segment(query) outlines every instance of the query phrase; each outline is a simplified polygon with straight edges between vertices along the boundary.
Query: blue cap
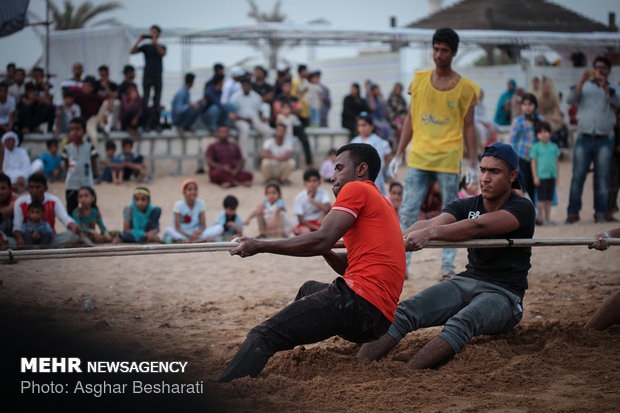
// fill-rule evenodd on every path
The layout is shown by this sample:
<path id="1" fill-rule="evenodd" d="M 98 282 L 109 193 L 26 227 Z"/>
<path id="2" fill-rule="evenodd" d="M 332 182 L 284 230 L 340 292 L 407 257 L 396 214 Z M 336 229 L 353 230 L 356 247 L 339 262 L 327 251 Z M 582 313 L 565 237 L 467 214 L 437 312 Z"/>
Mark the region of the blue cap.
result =
<path id="1" fill-rule="evenodd" d="M 511 145 L 500 142 L 494 142 L 483 149 L 482 157 L 488 156 L 492 156 L 502 160 L 509 164 L 514 170 L 519 170 L 519 158 L 517 154 L 514 150 Z M 512 188 L 521 189 L 521 186 L 518 177 L 512 184 Z"/>

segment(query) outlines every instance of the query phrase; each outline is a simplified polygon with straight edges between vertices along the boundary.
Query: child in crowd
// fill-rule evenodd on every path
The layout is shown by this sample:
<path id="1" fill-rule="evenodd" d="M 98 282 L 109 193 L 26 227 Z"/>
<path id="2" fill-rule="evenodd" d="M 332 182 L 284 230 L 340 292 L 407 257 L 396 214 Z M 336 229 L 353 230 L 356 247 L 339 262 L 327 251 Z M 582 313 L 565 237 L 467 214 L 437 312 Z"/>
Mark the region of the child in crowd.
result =
<path id="1" fill-rule="evenodd" d="M 306 93 L 306 97 L 310 116 L 309 123 L 309 127 L 320 127 L 321 119 L 321 111 L 323 98 L 322 93 L 322 89 L 319 83 L 320 73 L 321 72 L 315 71 L 308 75 L 308 88 Z"/>
<path id="2" fill-rule="evenodd" d="M 133 140 L 127 138 L 122 141 L 123 176 L 124 181 L 130 180 L 132 176 L 135 176 L 139 182 L 144 182 L 147 178 L 148 175 L 146 169 L 143 164 L 143 159 L 142 155 L 136 154 L 133 153 Z"/>
<path id="3" fill-rule="evenodd" d="M 231 195 L 227 195 L 224 199 L 223 203 L 224 211 L 220 212 L 213 225 L 220 225 L 225 229 L 221 235 L 217 240 L 219 241 L 230 240 L 233 238 L 242 236 L 243 230 L 243 222 L 240 217 L 236 212 L 239 202 L 237 198 Z"/>
<path id="4" fill-rule="evenodd" d="M 554 143 L 550 141 L 551 133 L 551 127 L 549 123 L 545 121 L 539 121 L 536 127 L 536 135 L 538 142 L 534 143 L 530 151 L 531 168 L 534 184 L 537 190 L 537 203 L 538 213 L 536 223 L 539 225 L 557 225 L 556 221 L 550 219 L 550 210 L 558 177 L 560 152 L 558 146 Z"/>
<path id="5" fill-rule="evenodd" d="M 293 137 L 294 133 L 293 131 L 295 126 L 301 125 L 301 121 L 299 119 L 296 115 L 292 113 L 292 108 L 289 102 L 283 102 L 280 107 L 280 111 L 276 117 L 276 124 L 284 124 L 286 127 L 286 132 L 285 137 Z"/>
<path id="6" fill-rule="evenodd" d="M 112 242 L 112 235 L 107 230 L 103 223 L 101 215 L 96 205 L 96 193 L 91 187 L 83 187 L 78 190 L 78 200 L 79 206 L 74 209 L 72 216 L 77 225 L 81 228 L 83 235 L 87 236 L 92 242 L 97 243 Z M 97 232 L 96 227 L 99 226 L 100 232 Z M 114 241 L 118 242 L 118 238 Z"/>
<path id="7" fill-rule="evenodd" d="M 303 175 L 305 189 L 296 196 L 294 206 L 293 213 L 298 216 L 299 223 L 294 230 L 295 235 L 299 235 L 315 231 L 319 229 L 324 218 L 331 209 L 331 205 L 329 195 L 325 190 L 319 188 L 320 183 L 320 173 L 315 169 L 307 169 Z"/>
<path id="8" fill-rule="evenodd" d="M 329 150 L 327 157 L 323 163 L 320 169 L 320 175 L 326 182 L 331 183 L 331 179 L 334 173 L 335 169 L 335 163 L 337 156 L 337 152 L 335 148 Z"/>
<path id="9" fill-rule="evenodd" d="M 61 134 L 66 135 L 69 133 L 70 123 L 73 118 L 81 116 L 81 109 L 79 105 L 75 103 L 75 91 L 66 89 L 63 92 L 63 104 L 56 107 L 56 126 L 53 134 L 54 138 L 58 138 Z"/>
<path id="10" fill-rule="evenodd" d="M 135 83 L 131 83 L 127 86 L 126 93 L 122 95 L 121 104 L 121 128 L 129 132 L 133 136 L 140 136 L 138 129 L 141 125 L 143 100 L 142 100 L 138 93 L 137 87 Z"/>
<path id="11" fill-rule="evenodd" d="M 466 177 L 463 177 L 460 182 L 458 195 L 459 199 L 463 199 L 479 195 L 480 194 L 478 181 L 470 185 L 466 185 Z"/>
<path id="12" fill-rule="evenodd" d="M 403 186 L 400 182 L 392 181 L 389 187 L 389 191 L 388 196 L 391 203 L 395 210 L 397 215 L 400 220 L 400 207 L 402 203 L 403 191 Z"/>
<path id="13" fill-rule="evenodd" d="M 47 152 L 43 153 L 40 157 L 43 164 L 43 172 L 45 176 L 49 182 L 58 181 L 64 178 L 65 176 L 64 170 L 62 168 L 62 161 L 61 157 L 58 153 L 58 140 L 54 139 L 51 139 L 46 142 Z"/>
<path id="14" fill-rule="evenodd" d="M 150 192 L 146 187 L 137 187 L 133 193 L 132 204 L 124 208 L 123 215 L 123 231 L 120 236 L 123 242 L 157 242 L 161 243 L 163 241 L 158 237 L 159 229 L 159 219 L 161 215 L 161 208 L 152 206 Z"/>
<path id="15" fill-rule="evenodd" d="M 67 171 L 65 181 L 66 205 L 68 214 L 71 215 L 73 211 L 78 205 L 77 195 L 80 188 L 84 186 L 94 188 L 94 181 L 93 177 L 97 172 L 97 153 L 96 149 L 89 141 L 84 139 L 86 132 L 86 121 L 82 118 L 78 117 L 72 119 L 70 123 L 69 140 L 71 142 L 64 147 L 62 157 Z"/>
<path id="16" fill-rule="evenodd" d="M 274 182 L 268 182 L 265 187 L 265 197 L 263 200 L 244 222 L 243 225 L 248 225 L 251 219 L 255 217 L 258 219 L 259 233 L 258 238 L 283 236 L 288 237 L 290 231 L 295 225 L 287 213 L 284 201 L 281 197 L 281 190 L 279 185 Z"/>
<path id="17" fill-rule="evenodd" d="M 123 158 L 115 156 L 116 152 L 116 147 L 115 142 L 109 141 L 105 145 L 105 157 L 101 161 L 101 163 L 104 167 L 101 178 L 103 182 L 112 182 L 115 184 L 120 184 L 122 180 Z"/>
<path id="18" fill-rule="evenodd" d="M 206 207 L 204 201 L 197 199 L 198 191 L 198 183 L 192 179 L 187 179 L 182 184 L 182 191 L 184 199 L 176 202 L 173 207 L 173 227 L 166 227 L 164 231 L 164 242 L 169 243 L 174 241 L 191 242 L 208 242 L 213 240 L 224 232 L 224 226 L 217 224 L 207 228 L 205 215 Z"/>
<path id="19" fill-rule="evenodd" d="M 533 144 L 537 141 L 535 129 L 537 124 L 544 119 L 537 114 L 538 100 L 533 94 L 525 93 L 521 99 L 522 114 L 516 117 L 513 122 L 510 143 L 519 156 L 519 177 L 522 188 L 533 201 L 535 187 L 534 187 L 530 158 L 530 151 Z"/>
<path id="20" fill-rule="evenodd" d="M 53 236 L 53 231 L 49 223 L 42 219 L 44 206 L 40 201 L 32 201 L 28 206 L 28 221 L 24 222 L 22 229 L 22 233 L 26 245 L 47 245 L 51 243 Z"/>

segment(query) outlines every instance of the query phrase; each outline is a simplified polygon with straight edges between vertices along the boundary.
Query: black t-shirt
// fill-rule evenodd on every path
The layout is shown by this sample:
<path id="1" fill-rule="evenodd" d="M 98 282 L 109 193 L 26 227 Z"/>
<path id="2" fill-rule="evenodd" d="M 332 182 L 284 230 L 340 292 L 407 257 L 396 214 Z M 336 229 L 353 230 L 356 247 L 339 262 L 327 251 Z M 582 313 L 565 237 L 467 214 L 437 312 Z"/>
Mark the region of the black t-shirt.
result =
<path id="1" fill-rule="evenodd" d="M 101 85 L 100 81 L 97 81 L 96 90 L 97 93 L 101 95 L 107 95 L 107 92 L 105 88 Z M 116 92 L 119 90 L 119 86 L 115 83 L 111 81 L 109 81 L 108 86 L 111 92 Z"/>
<path id="2" fill-rule="evenodd" d="M 145 58 L 144 74 L 143 75 L 144 78 L 161 78 L 163 70 L 162 57 L 159 53 L 156 46 L 152 44 L 144 44 L 137 49 L 144 54 Z M 161 44 L 159 45 L 166 51 L 166 47 Z"/>
<path id="3" fill-rule="evenodd" d="M 273 91 L 274 87 L 268 83 L 266 82 L 261 83 L 263 84 L 258 85 L 253 83 L 252 86 L 253 90 L 255 91 L 262 97 L 266 94 Z"/>
<path id="4" fill-rule="evenodd" d="M 531 247 L 509 247 L 505 248 L 468 248 L 468 262 L 465 272 L 459 275 L 493 283 L 512 291 L 522 297 L 528 287 L 527 274 L 530 267 Z M 535 209 L 532 202 L 511 192 L 510 197 L 501 209 L 509 212 L 516 217 L 520 224 L 518 229 L 508 233 L 481 237 L 487 239 L 503 239 L 532 238 L 535 226 Z M 482 195 L 455 201 L 448 204 L 442 211 L 451 214 L 459 221 L 465 219 L 475 219 L 488 212 L 484 207 Z"/>

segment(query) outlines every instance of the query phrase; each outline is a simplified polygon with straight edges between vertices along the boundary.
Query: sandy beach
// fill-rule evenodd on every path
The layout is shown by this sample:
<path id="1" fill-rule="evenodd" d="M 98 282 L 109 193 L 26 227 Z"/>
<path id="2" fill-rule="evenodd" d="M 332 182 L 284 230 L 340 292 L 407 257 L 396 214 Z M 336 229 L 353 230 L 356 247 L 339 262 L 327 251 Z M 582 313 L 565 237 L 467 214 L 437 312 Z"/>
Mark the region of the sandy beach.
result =
<path id="1" fill-rule="evenodd" d="M 411 333 L 386 358 L 376 362 L 359 362 L 355 356 L 358 346 L 337 338 L 276 354 L 257 379 L 244 378 L 224 385 L 215 382 L 249 330 L 290 302 L 303 282 L 312 279 L 329 283 L 336 275 L 320 257 L 298 258 L 264 254 L 244 259 L 221 252 L 149 256 L 30 261 L 0 266 L 0 316 L 40 322 L 57 330 L 64 331 L 136 360 L 184 360 L 190 366 L 180 381 L 205 381 L 204 401 L 219 411 L 250 412 L 340 412 L 466 411 L 537 412 L 617 411 L 620 404 L 620 325 L 603 332 L 587 331 L 582 327 L 598 306 L 620 287 L 618 246 L 601 253 L 582 247 L 534 247 L 522 322 L 511 332 L 498 336 L 484 336 L 474 339 L 462 352 L 436 370 L 408 371 L 404 362 L 441 330 L 434 328 Z M 586 182 L 580 223 L 563 225 L 571 174 L 571 161 L 562 161 L 559 182 L 559 205 L 552 208 L 552 215 L 561 225 L 536 228 L 535 238 L 588 237 L 615 225 L 593 223 L 591 175 Z M 222 189 L 209 183 L 205 175 L 190 175 L 200 182 L 199 195 L 207 204 L 207 224 L 212 223 L 222 207 L 222 199 L 230 193 L 240 199 L 239 213 L 245 218 L 263 197 L 262 179 L 258 173 L 251 188 Z M 122 228 L 122 208 L 130 203 L 133 183 L 96 185 L 98 203 L 108 229 Z M 410 278 L 405 283 L 401 298 L 409 297 L 439 280 L 440 250 L 430 249 L 415 253 Z M 153 204 L 162 208 L 161 227 L 171 225 L 173 203 L 182 197 L 180 185 L 189 175 L 156 177 L 149 185 Z M 292 175 L 293 184 L 283 187 L 283 198 L 291 211 L 295 195 L 303 189 L 300 169 Z M 456 260 L 457 269 L 465 268 L 466 250 L 459 250 Z M 49 190 L 64 200 L 64 185 L 53 183 Z M 84 298 L 95 297 L 95 311 L 84 311 Z M 247 236 L 258 234 L 255 220 L 244 231 Z M 331 194 L 330 184 L 321 185 Z M 401 181 L 405 173 L 404 167 L 400 171 Z"/>

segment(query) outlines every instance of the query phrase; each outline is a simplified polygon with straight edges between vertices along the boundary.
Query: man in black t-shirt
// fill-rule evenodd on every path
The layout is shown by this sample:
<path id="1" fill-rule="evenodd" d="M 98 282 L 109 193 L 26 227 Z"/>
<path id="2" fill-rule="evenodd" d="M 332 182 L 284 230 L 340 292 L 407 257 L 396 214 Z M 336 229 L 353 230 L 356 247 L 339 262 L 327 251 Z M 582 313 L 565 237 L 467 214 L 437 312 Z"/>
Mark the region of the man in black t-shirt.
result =
<path id="1" fill-rule="evenodd" d="M 145 63 L 143 75 L 143 91 L 144 113 L 148 113 L 148 106 L 151 88 L 154 88 L 153 103 L 152 119 L 151 123 L 155 125 L 158 130 L 160 130 L 159 120 L 160 114 L 160 105 L 162 85 L 163 58 L 166 54 L 166 47 L 158 42 L 161 31 L 160 26 L 154 25 L 150 27 L 150 35 L 141 35 L 136 42 L 130 52 L 132 54 L 143 53 L 145 58 Z M 141 41 L 150 38 L 151 43 L 138 46 Z"/>
<path id="2" fill-rule="evenodd" d="M 527 274 L 530 267 L 531 247 L 507 248 L 469 248 L 466 269 L 450 279 L 439 283 L 400 303 L 396 313 L 396 319 L 386 334 L 376 341 L 363 345 L 357 357 L 365 359 L 376 360 L 391 350 L 408 333 L 420 328 L 443 325 L 443 331 L 417 352 L 407 364 L 410 369 L 432 368 L 459 352 L 473 337 L 484 334 L 498 334 L 509 330 L 518 324 L 522 317 L 522 301 L 527 286 Z M 444 209 L 440 215 L 430 220 L 419 221 L 404 232 L 407 251 L 416 251 L 425 247 L 429 240 L 462 241 L 473 239 L 499 239 L 532 238 L 535 225 L 535 209 L 531 201 L 516 194 L 511 189 L 519 189 L 518 172 L 519 162 L 517 154 L 510 145 L 497 142 L 486 147 L 482 155 L 479 180 L 482 195 L 451 202 Z"/>

